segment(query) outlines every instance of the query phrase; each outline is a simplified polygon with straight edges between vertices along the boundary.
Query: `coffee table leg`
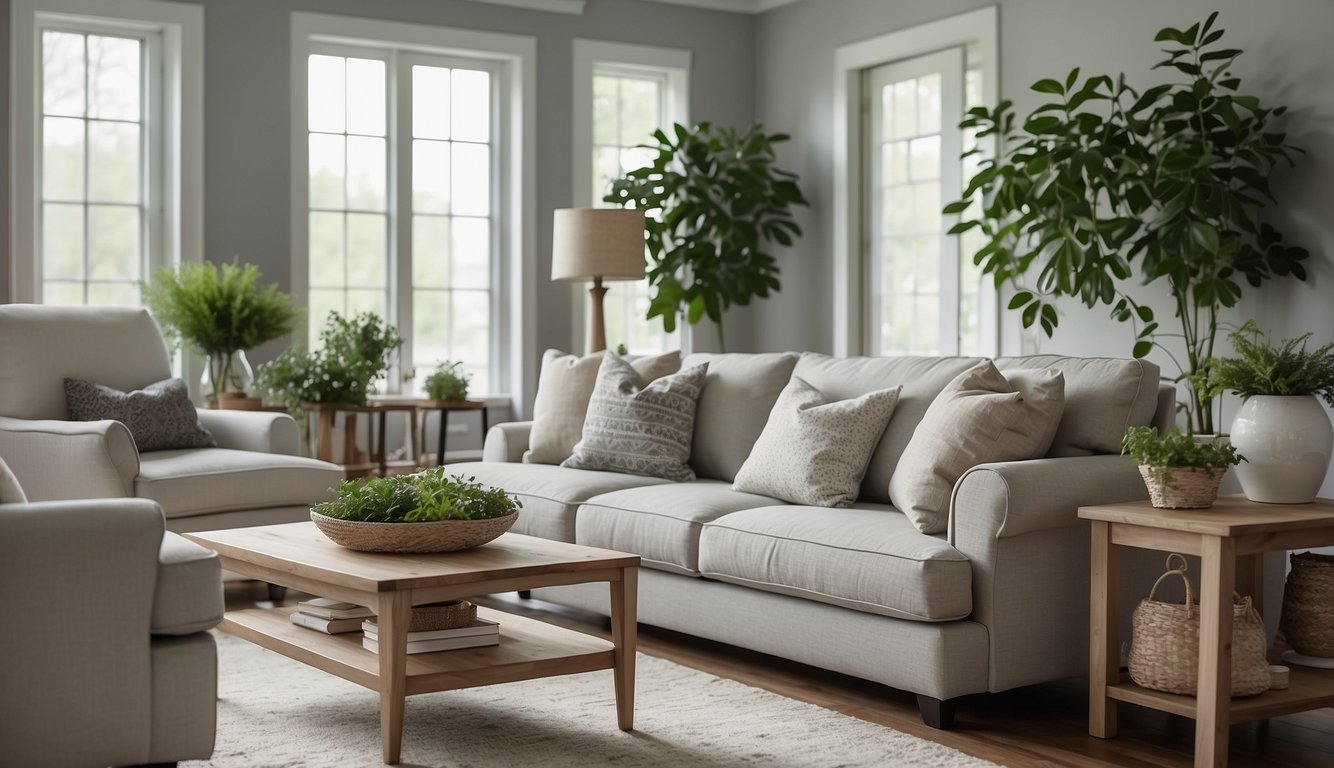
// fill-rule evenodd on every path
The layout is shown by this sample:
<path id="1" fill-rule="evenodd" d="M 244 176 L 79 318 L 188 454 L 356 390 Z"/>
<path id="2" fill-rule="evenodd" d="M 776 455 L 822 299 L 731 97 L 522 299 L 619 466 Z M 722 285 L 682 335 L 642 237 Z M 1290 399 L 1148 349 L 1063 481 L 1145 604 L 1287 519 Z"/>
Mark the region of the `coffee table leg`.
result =
<path id="1" fill-rule="evenodd" d="M 612 640 L 615 646 L 614 685 L 617 709 L 618 727 L 622 730 L 631 730 L 633 726 L 635 675 L 635 663 L 637 636 L 637 567 L 621 568 L 621 580 L 611 582 L 611 624 Z"/>
<path id="2" fill-rule="evenodd" d="M 399 763 L 405 702 L 406 656 L 406 633 L 410 622 L 411 602 L 409 592 L 396 591 L 381 593 L 377 606 L 377 621 L 379 632 L 379 684 L 381 719 L 382 755 L 385 764 L 394 765 Z"/>

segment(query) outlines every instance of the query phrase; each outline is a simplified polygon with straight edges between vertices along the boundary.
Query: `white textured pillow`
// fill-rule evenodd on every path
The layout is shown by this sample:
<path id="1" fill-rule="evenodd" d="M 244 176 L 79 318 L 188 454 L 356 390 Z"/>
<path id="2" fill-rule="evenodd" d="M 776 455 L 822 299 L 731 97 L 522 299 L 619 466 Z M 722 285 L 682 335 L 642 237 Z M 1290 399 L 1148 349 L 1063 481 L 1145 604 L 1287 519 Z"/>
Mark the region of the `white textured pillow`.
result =
<path id="1" fill-rule="evenodd" d="M 690 456 L 697 401 L 705 382 L 707 363 L 654 380 L 646 385 L 631 365 L 613 353 L 607 353 L 602 361 L 580 439 L 571 456 L 562 462 L 560 466 L 660 477 L 678 481 L 693 480 L 695 475 L 687 463 Z"/>
<path id="2" fill-rule="evenodd" d="M 580 439 L 585 418 L 604 353 L 596 352 L 580 357 L 550 348 L 544 353 L 535 402 L 528 450 L 522 460 L 529 463 L 558 464 L 570 456 L 575 445 Z M 646 383 L 680 369 L 680 352 L 675 351 L 661 355 L 640 357 L 629 363 Z"/>
<path id="3" fill-rule="evenodd" d="M 1048 371 L 1023 381 L 1018 392 L 990 361 L 985 361 L 960 374 L 941 391 L 918 424 L 890 480 L 889 493 L 894 506 L 906 514 L 922 533 L 940 533 L 947 529 L 950 496 L 955 482 L 965 471 L 981 463 L 1030 459 L 1043 455 L 1054 431 L 1051 424 L 1059 421 L 1064 403 L 1064 379 L 1060 372 Z"/>
<path id="4" fill-rule="evenodd" d="M 853 399 L 830 402 L 824 394 L 801 378 L 793 377 L 778 397 L 761 434 L 736 476 L 733 490 L 769 496 L 800 504 L 829 507 L 848 507 L 856 500 L 859 487 L 872 453 L 886 429 L 902 387 L 874 391 Z"/>

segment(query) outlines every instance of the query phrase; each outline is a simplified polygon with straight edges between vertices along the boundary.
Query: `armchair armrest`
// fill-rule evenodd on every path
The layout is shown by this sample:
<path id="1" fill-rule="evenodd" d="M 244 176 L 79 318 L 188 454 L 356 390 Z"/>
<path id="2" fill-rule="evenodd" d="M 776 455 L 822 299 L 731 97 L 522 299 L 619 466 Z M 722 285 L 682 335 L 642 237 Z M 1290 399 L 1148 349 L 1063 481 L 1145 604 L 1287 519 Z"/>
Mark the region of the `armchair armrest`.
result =
<path id="1" fill-rule="evenodd" d="M 139 473 L 139 454 L 129 430 L 121 422 L 110 420 L 88 421 L 38 420 L 0 417 L 0 454 L 13 472 L 30 500 L 130 497 L 134 495 L 134 482 Z"/>
<path id="2" fill-rule="evenodd" d="M 211 432 L 218 447 L 275 454 L 297 455 L 299 451 L 299 432 L 295 419 L 286 413 L 267 411 L 254 411 L 198 409 L 199 424 Z"/>
<path id="3" fill-rule="evenodd" d="M 529 438 L 533 422 L 529 421 L 501 423 L 491 427 L 485 439 L 482 461 L 491 462 L 503 462 L 514 463 L 521 462 L 523 455 L 528 448 Z"/>

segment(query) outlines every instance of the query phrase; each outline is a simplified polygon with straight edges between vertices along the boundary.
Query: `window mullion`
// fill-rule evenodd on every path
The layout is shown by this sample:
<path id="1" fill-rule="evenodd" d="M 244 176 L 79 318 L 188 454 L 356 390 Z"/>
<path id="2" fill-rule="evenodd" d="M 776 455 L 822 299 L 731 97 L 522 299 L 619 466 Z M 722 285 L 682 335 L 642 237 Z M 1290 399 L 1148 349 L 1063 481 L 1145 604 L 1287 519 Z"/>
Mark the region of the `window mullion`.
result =
<path id="1" fill-rule="evenodd" d="M 393 162 L 389 163 L 390 183 L 389 211 L 392 218 L 390 252 L 390 284 L 393 288 L 390 299 L 396 323 L 405 341 L 398 357 L 397 371 L 390 371 L 389 391 L 396 393 L 402 391 L 405 375 L 415 374 L 413 319 L 414 306 L 413 285 L 413 234 L 414 212 L 412 203 L 413 163 L 412 111 L 413 107 L 412 80 L 412 63 L 407 56 L 393 55 L 394 66 L 385 68 L 390 80 L 387 96 L 389 115 L 388 127 L 389 149 Z"/>

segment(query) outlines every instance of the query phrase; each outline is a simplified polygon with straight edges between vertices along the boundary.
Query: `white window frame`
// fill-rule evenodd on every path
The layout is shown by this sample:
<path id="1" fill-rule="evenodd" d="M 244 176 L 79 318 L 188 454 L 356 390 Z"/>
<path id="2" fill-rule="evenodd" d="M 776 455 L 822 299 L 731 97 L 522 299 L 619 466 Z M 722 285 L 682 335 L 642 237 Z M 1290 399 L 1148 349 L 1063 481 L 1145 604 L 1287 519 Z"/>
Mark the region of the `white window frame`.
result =
<path id="1" fill-rule="evenodd" d="M 833 298 L 834 352 L 838 355 L 864 354 L 867 304 L 864 296 L 866 232 L 865 220 L 866 188 L 860 161 L 863 143 L 862 79 L 864 71 L 882 64 L 915 57 L 948 48 L 975 45 L 982 72 L 982 103 L 993 108 L 998 101 L 998 7 L 991 6 L 843 46 L 835 51 L 834 104 L 834 210 L 833 243 L 834 263 Z M 1017 331 L 1007 328 L 986 334 L 980 339 L 981 353 L 993 355 L 1017 342 Z M 999 297 L 984 292 L 982 313 L 988 317 L 999 317 Z"/>
<path id="2" fill-rule="evenodd" d="M 42 298 L 40 258 L 40 178 L 37 159 L 41 156 L 41 47 L 38 36 L 45 23 L 93 34 L 117 31 L 159 35 L 161 42 L 160 71 L 145 73 L 160 78 L 160 120 L 146 123 L 150 147 L 160 142 L 161 155 L 144 159 L 151 170 L 144 193 L 149 210 L 146 234 L 150 252 L 149 268 L 203 259 L 203 87 L 204 9 L 199 6 L 153 0 L 11 0 L 11 133 L 12 141 L 10 282 L 8 299 L 13 302 L 40 302 Z"/>
<path id="3" fill-rule="evenodd" d="M 573 43 L 572 105 L 573 109 L 572 182 L 572 207 L 593 207 L 597 202 L 591 195 L 594 134 L 593 127 L 593 79 L 598 70 L 614 70 L 627 75 L 639 74 L 662 79 L 665 84 L 663 120 L 667 127 L 674 123 L 689 124 L 689 80 L 692 54 L 687 50 L 576 38 Z M 569 331 L 570 349 L 583 349 L 588 313 L 586 308 L 587 286 L 577 282 L 571 289 L 571 323 Z M 682 352 L 687 353 L 690 346 L 690 325 L 680 322 L 677 329 Z"/>
<path id="4" fill-rule="evenodd" d="M 496 63 L 504 121 L 500 127 L 500 209 L 493 237 L 499 238 L 499 279 L 493 284 L 496 306 L 492 309 L 502 324 L 494 334 L 493 386 L 508 392 L 477 393 L 508 397 L 517 419 L 528 413 L 536 390 L 536 317 L 524 308 L 535 306 L 535 244 L 532 234 L 535 230 L 536 41 L 533 37 L 311 13 L 294 12 L 291 29 L 291 291 L 298 304 L 305 305 L 308 289 L 308 241 L 307 58 L 323 44 L 485 60 Z M 390 271 L 396 297 L 411 289 L 411 275 L 393 257 Z M 399 182 L 391 170 L 390 191 L 399 190 Z M 391 221 L 391 233 L 404 225 L 395 216 Z M 307 338 L 307 327 L 297 329 L 296 338 Z"/>

